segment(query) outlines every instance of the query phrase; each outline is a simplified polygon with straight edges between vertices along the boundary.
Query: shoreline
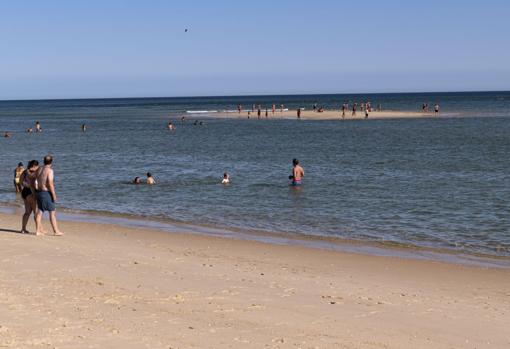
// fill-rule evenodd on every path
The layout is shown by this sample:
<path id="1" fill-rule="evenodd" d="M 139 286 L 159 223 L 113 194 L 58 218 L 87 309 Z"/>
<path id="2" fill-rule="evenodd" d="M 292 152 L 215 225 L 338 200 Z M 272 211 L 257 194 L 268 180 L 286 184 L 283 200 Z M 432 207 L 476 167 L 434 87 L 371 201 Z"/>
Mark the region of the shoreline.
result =
<path id="1" fill-rule="evenodd" d="M 426 260 L 460 265 L 481 267 L 510 269 L 510 257 L 493 255 L 471 252 L 466 252 L 445 248 L 420 246 L 412 244 L 408 244 L 389 241 L 376 241 L 349 239 L 332 236 L 323 236 L 277 232 L 258 231 L 250 229 L 239 229 L 228 227 L 209 226 L 163 219 L 108 212 L 92 212 L 60 208 L 58 215 L 59 220 L 76 223 L 108 224 L 126 228 L 136 228 L 154 230 L 171 234 L 178 233 L 251 241 L 276 245 L 282 245 L 333 251 L 344 253 L 351 253 L 369 256 L 392 257 L 414 260 Z M 13 203 L 0 203 L 0 216 L 5 215 L 21 218 L 23 208 Z M 29 228 L 33 222 L 29 221 Z"/>
<path id="2" fill-rule="evenodd" d="M 374 256 L 184 233 L 169 234 L 161 231 L 137 227 L 130 228 L 107 224 L 60 221 L 66 235 L 62 237 L 38 237 L 9 232 L 19 227 L 19 216 L 0 214 L 1 227 L 0 236 L 0 281 L 0 346 L 18 348 L 62 347 L 85 348 L 228 348 L 352 348 L 364 349 L 387 348 L 504 348 L 510 345 L 507 334 L 510 288 L 510 270 L 457 265 L 436 261 Z"/>

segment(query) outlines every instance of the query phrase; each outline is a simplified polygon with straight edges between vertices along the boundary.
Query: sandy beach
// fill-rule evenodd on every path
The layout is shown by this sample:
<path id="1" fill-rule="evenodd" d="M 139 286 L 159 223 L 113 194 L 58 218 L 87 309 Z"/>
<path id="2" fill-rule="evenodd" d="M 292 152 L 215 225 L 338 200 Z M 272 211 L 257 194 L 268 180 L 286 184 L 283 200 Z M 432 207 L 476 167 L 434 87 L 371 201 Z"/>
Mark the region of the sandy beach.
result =
<path id="1" fill-rule="evenodd" d="M 352 111 L 347 111 L 344 119 L 340 110 L 326 110 L 320 113 L 312 110 L 302 110 L 301 115 L 301 119 L 306 120 L 331 120 L 335 119 L 344 120 L 365 120 L 365 111 L 358 110 L 355 116 L 352 116 Z M 386 111 L 373 111 L 369 113 L 368 119 L 393 119 L 416 118 L 423 118 L 438 117 L 432 112 L 428 112 L 426 113 L 414 111 L 396 111 L 390 110 Z M 268 113 L 268 118 L 273 119 L 297 119 L 297 110 L 279 111 L 278 109 L 273 115 L 270 109 Z M 210 114 L 215 117 L 228 118 L 248 118 L 248 111 L 244 111 L 241 113 L 224 113 Z M 251 113 L 250 118 L 257 118 L 257 111 Z M 263 109 L 260 117 L 265 119 L 265 109 Z M 201 114 L 194 114 L 190 113 L 188 117 L 197 117 Z"/>
<path id="2" fill-rule="evenodd" d="M 375 348 L 509 348 L 508 326 L 510 319 L 510 270 L 472 267 L 437 262 L 359 255 L 293 246 L 281 246 L 248 241 L 188 234 L 171 234 L 163 232 L 92 223 L 61 222 L 65 237 L 38 237 L 14 233 L 19 227 L 19 217 L 0 213 L 0 347 L 13 348 Z"/>

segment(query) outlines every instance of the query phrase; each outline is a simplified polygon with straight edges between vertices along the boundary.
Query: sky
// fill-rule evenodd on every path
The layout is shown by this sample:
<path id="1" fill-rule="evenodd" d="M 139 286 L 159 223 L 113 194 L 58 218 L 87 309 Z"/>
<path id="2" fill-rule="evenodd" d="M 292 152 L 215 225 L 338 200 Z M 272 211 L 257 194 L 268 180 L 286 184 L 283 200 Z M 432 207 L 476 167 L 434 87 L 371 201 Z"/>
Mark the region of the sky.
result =
<path id="1" fill-rule="evenodd" d="M 467 1 L 449 0 L 357 0 L 318 0 L 310 1 L 290 0 L 138 1 L 102 0 L 74 1 L 34 0 L 16 1 L 0 0 L 0 100 L 16 99 L 202 96 L 223 95 L 335 93 L 510 90 L 510 23 L 507 18 L 510 11 L 510 0 Z"/>

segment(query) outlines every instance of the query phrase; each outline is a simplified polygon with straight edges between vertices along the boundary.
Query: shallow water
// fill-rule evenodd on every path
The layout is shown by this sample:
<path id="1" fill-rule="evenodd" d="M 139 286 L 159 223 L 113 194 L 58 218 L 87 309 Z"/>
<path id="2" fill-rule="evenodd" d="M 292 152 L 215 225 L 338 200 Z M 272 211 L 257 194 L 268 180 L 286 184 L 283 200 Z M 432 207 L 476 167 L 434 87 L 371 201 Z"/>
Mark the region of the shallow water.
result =
<path id="1" fill-rule="evenodd" d="M 39 160 L 48 152 L 54 154 L 60 205 L 73 209 L 125 213 L 214 226 L 307 235 L 330 236 L 366 241 L 383 241 L 510 257 L 510 120 L 507 116 L 510 105 L 510 93 L 481 93 L 477 94 L 403 94 L 365 96 L 375 105 L 381 103 L 385 109 L 416 110 L 424 100 L 434 104 L 439 99 L 443 111 L 461 114 L 456 118 L 352 121 L 238 120 L 214 119 L 201 115 L 204 126 L 193 126 L 191 121 L 181 124 L 179 118 L 187 110 L 216 110 L 235 109 L 236 105 L 283 103 L 290 108 L 310 105 L 315 101 L 327 107 L 345 99 L 360 100 L 358 96 L 298 96 L 100 100 L 0 102 L 0 130 L 15 131 L 13 138 L 0 140 L 0 201 L 11 202 L 18 200 L 12 192 L 12 172 L 18 161 Z M 305 183 L 298 191 L 289 187 L 287 178 L 293 157 L 299 157 L 306 172 Z M 158 182 L 157 186 L 135 186 L 127 183 L 136 176 L 143 176 L 148 171 L 152 172 Z M 45 130 L 40 134 L 27 134 L 22 131 L 32 125 L 38 119 Z M 219 184 L 224 171 L 231 173 L 232 185 L 225 186 Z M 177 128 L 173 133 L 165 129 L 168 118 L 174 118 Z M 79 132 L 82 122 L 89 126 L 88 133 Z"/>

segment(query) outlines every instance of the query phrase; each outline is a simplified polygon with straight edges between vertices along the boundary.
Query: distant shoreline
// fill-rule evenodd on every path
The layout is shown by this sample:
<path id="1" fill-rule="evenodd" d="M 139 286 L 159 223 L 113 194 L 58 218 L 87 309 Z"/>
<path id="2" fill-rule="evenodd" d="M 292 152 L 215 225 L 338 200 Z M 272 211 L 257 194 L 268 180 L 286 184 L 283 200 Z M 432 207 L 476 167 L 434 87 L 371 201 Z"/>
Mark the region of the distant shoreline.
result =
<path id="1" fill-rule="evenodd" d="M 88 97 L 56 97 L 38 98 L 0 99 L 0 103 L 5 102 L 21 102 L 54 101 L 92 100 L 103 100 L 150 99 L 186 99 L 231 98 L 235 99 L 244 98 L 255 98 L 259 97 L 264 98 L 274 96 L 286 97 L 307 96 L 323 97 L 324 96 L 378 96 L 401 95 L 413 95 L 420 96 L 441 95 L 478 94 L 510 93 L 510 90 L 477 91 L 449 91 L 395 92 L 371 92 L 327 93 L 294 93 L 272 94 L 254 94 L 232 95 L 214 95 L 174 96 L 136 96 Z"/>

